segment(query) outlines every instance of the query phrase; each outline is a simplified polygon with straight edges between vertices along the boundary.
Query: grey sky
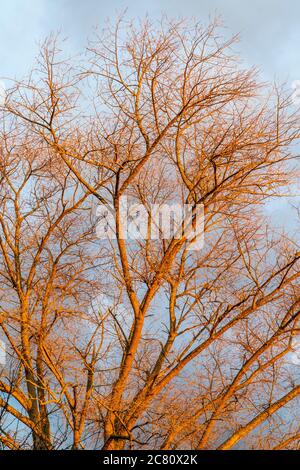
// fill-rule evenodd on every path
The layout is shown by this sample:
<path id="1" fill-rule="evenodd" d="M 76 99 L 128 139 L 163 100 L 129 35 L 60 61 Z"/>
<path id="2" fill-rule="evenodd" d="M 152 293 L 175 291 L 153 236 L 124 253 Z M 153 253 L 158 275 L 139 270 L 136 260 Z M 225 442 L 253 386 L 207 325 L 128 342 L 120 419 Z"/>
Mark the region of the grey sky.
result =
<path id="1" fill-rule="evenodd" d="M 37 49 L 37 43 L 52 31 L 61 31 L 64 36 L 68 37 L 70 47 L 75 50 L 79 50 L 94 25 L 103 24 L 105 18 L 113 16 L 127 7 L 129 16 L 143 16 L 146 12 L 152 17 L 159 17 L 161 10 L 171 16 L 193 16 L 199 19 L 207 20 L 209 13 L 213 14 L 216 12 L 223 17 L 225 23 L 232 32 L 241 32 L 240 50 L 243 57 L 251 64 L 258 64 L 267 78 L 292 79 L 300 78 L 300 52 L 299 48 L 300 38 L 300 1 L 294 0 L 231 0 L 127 0 L 1 0 L 0 35 L 0 76 L 9 76 L 22 73 L 29 68 Z"/>
<path id="2" fill-rule="evenodd" d="M 219 0 L 98 0 L 0 0 L 1 9 L 0 24 L 0 77 L 20 77 L 30 69 L 38 49 L 38 44 L 51 32 L 60 31 L 63 37 L 68 38 L 68 47 L 73 52 L 81 51 L 94 26 L 103 25 L 106 18 L 111 18 L 126 8 L 129 17 L 143 16 L 147 13 L 150 17 L 158 17 L 163 12 L 173 17 L 192 16 L 199 20 L 207 21 L 208 15 L 220 14 L 230 32 L 242 34 L 239 49 L 241 55 L 249 65 L 258 65 L 264 77 L 270 80 L 300 80 L 300 2 L 295 0 Z M 287 200 L 276 204 L 276 211 L 280 211 L 281 222 L 288 225 L 291 221 L 291 212 L 287 210 Z"/>

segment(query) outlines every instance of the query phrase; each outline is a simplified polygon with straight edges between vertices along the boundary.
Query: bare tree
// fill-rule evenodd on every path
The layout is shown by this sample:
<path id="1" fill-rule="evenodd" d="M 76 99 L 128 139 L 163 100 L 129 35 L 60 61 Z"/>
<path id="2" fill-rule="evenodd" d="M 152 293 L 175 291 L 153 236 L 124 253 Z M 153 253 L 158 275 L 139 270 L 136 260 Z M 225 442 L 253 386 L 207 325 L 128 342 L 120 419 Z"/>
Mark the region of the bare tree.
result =
<path id="1" fill-rule="evenodd" d="M 44 44 L 35 69 L 28 79 L 15 83 L 7 93 L 3 119 L 2 221 L 3 319 L 1 324 L 10 345 L 19 380 L 3 381 L 2 391 L 10 397 L 2 402 L 7 412 L 31 429 L 34 447 L 49 448 L 65 446 L 111 449 L 136 448 L 210 448 L 229 449 L 238 444 L 250 448 L 286 448 L 299 440 L 299 429 L 292 428 L 300 387 L 297 383 L 297 366 L 288 363 L 294 338 L 298 333 L 299 305 L 299 247 L 294 239 L 273 229 L 262 212 L 266 199 L 284 194 L 295 180 L 296 168 L 293 146 L 299 137 L 299 115 L 290 110 L 290 99 L 285 90 L 260 83 L 257 71 L 244 69 L 233 52 L 235 39 L 223 39 L 215 22 L 207 26 L 172 22 L 127 24 L 122 20 L 88 45 L 86 60 L 77 66 L 64 59 L 53 37 Z M 192 226 L 200 203 L 204 209 L 204 247 L 199 251 L 190 249 L 195 241 L 185 234 L 156 239 L 146 236 L 132 240 L 124 238 L 122 219 L 122 199 L 126 195 L 132 204 L 142 204 L 148 212 L 148 236 L 152 221 L 151 207 L 174 204 L 192 206 Z M 91 204 L 86 201 L 95 201 L 115 212 L 115 240 L 98 240 L 87 214 Z M 90 299 L 102 292 L 110 302 L 91 309 Z M 4 435 L 2 442 L 9 447 L 24 445 L 19 438 Z M 57 433 L 59 421 L 64 423 L 66 433 Z M 24 412 L 13 406 L 11 396 L 20 403 Z"/>
<path id="2" fill-rule="evenodd" d="M 81 190 L 78 183 L 71 175 L 70 171 L 65 171 L 53 161 L 53 156 L 39 139 L 35 139 L 13 120 L 4 120 L 1 135 L 1 235 L 0 239 L 1 257 L 1 327 L 7 346 L 7 362 L 2 374 L 0 386 L 4 396 L 1 400 L 3 408 L 23 427 L 17 435 L 17 440 L 11 439 L 15 448 L 27 443 L 35 448 L 52 448 L 62 437 L 61 433 L 51 435 L 51 421 L 56 428 L 59 420 L 71 427 L 74 447 L 78 447 L 92 387 L 94 370 L 100 346 L 89 345 L 90 338 L 98 336 L 101 321 L 92 323 L 89 317 L 86 330 L 84 315 L 94 291 L 101 284 L 88 273 L 94 264 L 92 247 L 93 231 L 89 218 L 85 214 L 88 210 L 87 200 L 90 193 Z M 84 343 L 78 334 L 79 328 L 87 331 Z M 3 435 L 4 442 L 10 442 L 10 436 Z M 83 371 L 79 378 L 78 369 Z"/>

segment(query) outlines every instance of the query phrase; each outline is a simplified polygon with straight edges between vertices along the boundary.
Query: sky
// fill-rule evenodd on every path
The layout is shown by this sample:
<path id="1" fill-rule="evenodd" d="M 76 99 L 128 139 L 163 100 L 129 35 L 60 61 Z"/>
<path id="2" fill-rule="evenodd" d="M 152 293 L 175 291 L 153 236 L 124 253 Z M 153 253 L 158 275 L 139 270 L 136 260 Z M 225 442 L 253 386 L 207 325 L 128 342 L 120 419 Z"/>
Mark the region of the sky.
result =
<path id="1" fill-rule="evenodd" d="M 60 32 L 62 37 L 67 39 L 66 46 L 72 53 L 81 52 L 94 27 L 104 25 L 106 19 L 112 19 L 119 13 L 127 9 L 127 17 L 142 17 L 147 14 L 152 18 L 159 18 L 162 12 L 171 17 L 193 17 L 199 21 L 207 22 L 210 16 L 220 15 L 229 32 L 234 34 L 239 33 L 241 38 L 238 49 L 246 64 L 259 66 L 263 79 L 292 82 L 300 79 L 300 2 L 295 0 L 216 0 L 59 0 L 0 0 L 0 78 L 20 78 L 29 71 L 37 54 L 39 45 L 51 32 Z M 273 209 L 280 212 L 280 218 L 288 224 L 291 222 L 291 215 L 287 208 L 287 201 L 281 201 Z"/>
<path id="2" fill-rule="evenodd" d="M 159 17 L 162 11 L 172 17 L 192 16 L 199 20 L 207 21 L 209 15 L 219 14 L 231 32 L 241 34 L 240 52 L 249 63 L 258 65 L 269 79 L 275 78 L 282 80 L 289 79 L 293 80 L 300 79 L 300 27 L 300 1 L 293 0 L 229 0 L 104 0 L 0 0 L 1 11 L 0 22 L 0 76 L 13 76 L 28 70 L 37 51 L 39 42 L 52 32 L 60 31 L 62 35 L 68 39 L 69 47 L 76 51 L 81 49 L 94 26 L 103 24 L 107 18 L 112 18 L 118 13 L 126 9 L 129 17 L 143 16 L 147 14 L 151 17 Z"/>

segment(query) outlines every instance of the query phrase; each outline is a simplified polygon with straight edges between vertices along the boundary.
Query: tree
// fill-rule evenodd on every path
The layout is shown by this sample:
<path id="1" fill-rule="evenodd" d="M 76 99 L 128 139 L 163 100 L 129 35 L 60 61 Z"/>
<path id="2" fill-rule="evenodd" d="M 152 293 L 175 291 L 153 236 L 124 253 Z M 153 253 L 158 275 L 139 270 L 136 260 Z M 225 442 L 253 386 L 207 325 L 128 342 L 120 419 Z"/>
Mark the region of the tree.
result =
<path id="1" fill-rule="evenodd" d="M 7 93 L 2 119 L 12 127 L 1 135 L 4 152 L 2 201 L 7 219 L 3 218 L 1 243 L 5 299 L 2 326 L 13 349 L 12 356 L 19 375 L 2 384 L 4 409 L 32 430 L 32 446 L 50 448 L 65 446 L 111 449 L 136 448 L 231 448 L 239 443 L 245 447 L 275 448 L 296 442 L 300 431 L 292 427 L 300 387 L 297 383 L 297 367 L 288 364 L 294 336 L 298 334 L 299 302 L 299 245 L 290 237 L 271 228 L 262 212 L 266 200 L 284 193 L 295 180 L 293 145 L 299 137 L 298 114 L 290 111 L 290 98 L 283 88 L 260 84 L 257 71 L 243 69 L 233 52 L 234 39 L 221 38 L 216 21 L 206 27 L 164 20 L 159 24 L 127 24 L 122 20 L 88 45 L 86 61 L 77 66 L 63 57 L 54 37 L 44 43 L 37 65 L 28 79 L 14 83 Z M 191 249 L 194 241 L 185 234 L 156 239 L 147 236 L 132 240 L 124 238 L 122 200 L 126 195 L 131 204 L 142 204 L 148 212 L 148 236 L 153 217 L 152 208 L 168 204 L 191 205 L 190 226 L 194 227 L 197 208 L 203 205 L 205 246 L 199 251 Z M 115 213 L 115 239 L 99 240 L 87 215 L 92 201 Z M 29 212 L 21 215 L 19 197 L 28 182 L 32 192 Z M 15 427 L 1 439 L 5 445 L 18 447 L 24 445 Z M 88 300 L 103 292 L 107 298 L 91 309 Z M 49 424 L 58 417 L 64 422 L 65 436 L 57 437 L 57 423 Z M 10 394 L 25 408 L 21 418 Z M 64 348 L 67 333 L 73 344 Z M 18 179 L 18 190 L 10 179 Z M 51 277 L 54 269 L 58 287 Z M 62 266 L 56 270 L 57 256 Z M 8 333 L 6 324 L 15 331 Z M 138 215 L 133 211 L 131 221 Z"/>

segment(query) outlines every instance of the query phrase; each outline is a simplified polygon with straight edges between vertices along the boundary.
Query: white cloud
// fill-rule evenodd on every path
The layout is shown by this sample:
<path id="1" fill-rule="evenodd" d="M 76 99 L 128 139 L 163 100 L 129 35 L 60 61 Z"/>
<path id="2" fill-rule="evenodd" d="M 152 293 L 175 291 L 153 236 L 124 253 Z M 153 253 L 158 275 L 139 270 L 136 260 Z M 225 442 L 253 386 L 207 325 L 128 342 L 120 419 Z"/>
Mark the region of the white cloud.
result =
<path id="1" fill-rule="evenodd" d="M 0 82 L 0 106 L 4 104 L 6 91 L 5 85 L 3 81 L 1 79 Z"/>

